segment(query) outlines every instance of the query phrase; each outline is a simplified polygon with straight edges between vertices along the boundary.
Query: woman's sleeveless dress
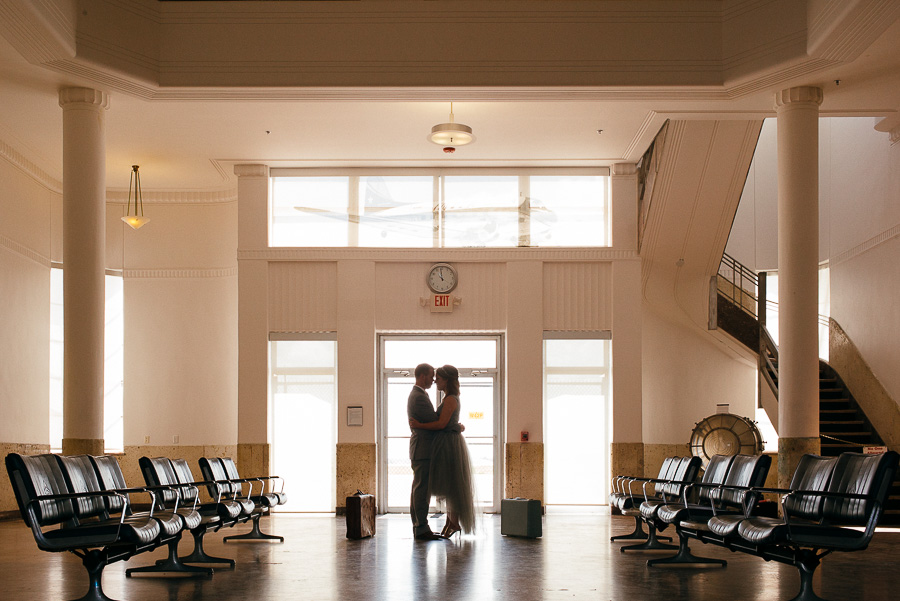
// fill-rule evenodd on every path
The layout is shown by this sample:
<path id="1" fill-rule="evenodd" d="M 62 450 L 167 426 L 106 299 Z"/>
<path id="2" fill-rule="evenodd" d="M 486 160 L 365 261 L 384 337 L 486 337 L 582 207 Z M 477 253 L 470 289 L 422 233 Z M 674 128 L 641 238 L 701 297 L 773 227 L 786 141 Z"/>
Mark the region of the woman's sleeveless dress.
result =
<path id="1" fill-rule="evenodd" d="M 447 506 L 448 512 L 456 513 L 463 532 L 470 533 L 475 530 L 474 485 L 470 458 L 465 440 L 456 427 L 459 421 L 459 407 L 451 417 L 446 428 L 436 432 L 432 445 L 429 480 L 429 493 Z M 439 416 L 444 406 L 443 401 L 437 410 Z"/>

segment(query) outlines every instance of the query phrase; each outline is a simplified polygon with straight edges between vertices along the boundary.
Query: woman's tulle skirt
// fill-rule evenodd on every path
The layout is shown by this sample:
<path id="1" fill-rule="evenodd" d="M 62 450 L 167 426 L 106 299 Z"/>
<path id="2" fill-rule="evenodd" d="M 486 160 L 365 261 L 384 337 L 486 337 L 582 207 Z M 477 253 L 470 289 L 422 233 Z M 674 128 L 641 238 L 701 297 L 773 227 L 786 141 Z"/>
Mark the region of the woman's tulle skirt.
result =
<path id="1" fill-rule="evenodd" d="M 470 458 L 465 440 L 459 432 L 449 431 L 439 431 L 433 439 L 429 479 L 429 493 L 446 506 L 448 512 L 457 514 L 460 526 L 465 534 L 475 531 L 476 515 L 474 503 L 475 497 L 474 483 Z"/>

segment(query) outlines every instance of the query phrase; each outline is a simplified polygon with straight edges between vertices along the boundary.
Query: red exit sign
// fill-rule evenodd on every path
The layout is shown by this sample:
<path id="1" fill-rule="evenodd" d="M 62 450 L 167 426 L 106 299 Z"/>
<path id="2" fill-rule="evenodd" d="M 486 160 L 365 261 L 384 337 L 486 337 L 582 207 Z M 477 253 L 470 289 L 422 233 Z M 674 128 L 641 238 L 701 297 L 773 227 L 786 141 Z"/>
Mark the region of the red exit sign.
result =
<path id="1" fill-rule="evenodd" d="M 432 312 L 452 312 L 453 308 L 453 303 L 451 295 L 434 294 L 432 298 L 431 309 Z"/>

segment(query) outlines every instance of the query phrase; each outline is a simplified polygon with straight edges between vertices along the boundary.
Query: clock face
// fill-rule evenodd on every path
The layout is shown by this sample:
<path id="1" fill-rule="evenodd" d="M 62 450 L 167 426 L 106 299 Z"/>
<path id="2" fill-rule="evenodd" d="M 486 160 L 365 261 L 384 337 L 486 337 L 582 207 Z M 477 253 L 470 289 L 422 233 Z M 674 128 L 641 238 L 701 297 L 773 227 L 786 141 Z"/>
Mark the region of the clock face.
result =
<path id="1" fill-rule="evenodd" d="M 458 280 L 456 270 L 450 265 L 446 263 L 440 263 L 434 265 L 429 272 L 427 280 L 428 285 L 433 292 L 440 294 L 444 294 L 448 293 L 454 289 Z"/>

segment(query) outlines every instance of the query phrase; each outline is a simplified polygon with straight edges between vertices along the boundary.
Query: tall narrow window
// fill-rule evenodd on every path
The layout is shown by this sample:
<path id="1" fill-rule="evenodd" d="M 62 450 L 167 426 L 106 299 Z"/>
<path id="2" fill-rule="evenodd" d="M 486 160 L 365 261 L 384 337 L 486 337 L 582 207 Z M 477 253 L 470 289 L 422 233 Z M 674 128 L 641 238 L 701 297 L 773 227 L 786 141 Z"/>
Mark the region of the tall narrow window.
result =
<path id="1" fill-rule="evenodd" d="M 272 470 L 288 482 L 302 483 L 302 494 L 293 497 L 283 510 L 294 512 L 333 512 L 335 508 L 336 455 L 337 343 L 333 340 L 282 340 L 270 342 L 270 362 L 272 418 Z"/>
<path id="2" fill-rule="evenodd" d="M 105 307 L 104 386 L 104 441 L 106 452 L 124 452 L 124 391 L 123 387 L 124 371 L 124 289 L 122 276 L 108 274 L 105 279 L 105 291 L 106 303 Z"/>
<path id="3" fill-rule="evenodd" d="M 594 505 L 606 503 L 607 495 L 609 452 L 610 366 L 611 341 L 603 339 L 546 339 L 544 343 L 545 482 L 546 504 L 551 505 Z M 585 477 L 586 466 L 590 466 L 590 477 Z"/>
<path id="4" fill-rule="evenodd" d="M 123 424 L 124 404 L 123 384 L 124 364 L 124 304 L 123 281 L 121 275 L 107 274 L 105 278 L 104 397 L 104 418 L 103 433 L 105 452 L 124 452 Z M 63 385 L 64 363 L 64 314 L 63 269 L 55 264 L 50 273 L 50 391 L 49 438 L 51 451 L 62 452 L 64 412 Z"/>
<path id="5" fill-rule="evenodd" d="M 50 399 L 49 416 L 49 439 L 51 451 L 59 453 L 62 449 L 63 427 L 63 391 L 64 329 L 63 282 L 63 272 L 61 268 L 54 267 L 50 271 Z"/>

